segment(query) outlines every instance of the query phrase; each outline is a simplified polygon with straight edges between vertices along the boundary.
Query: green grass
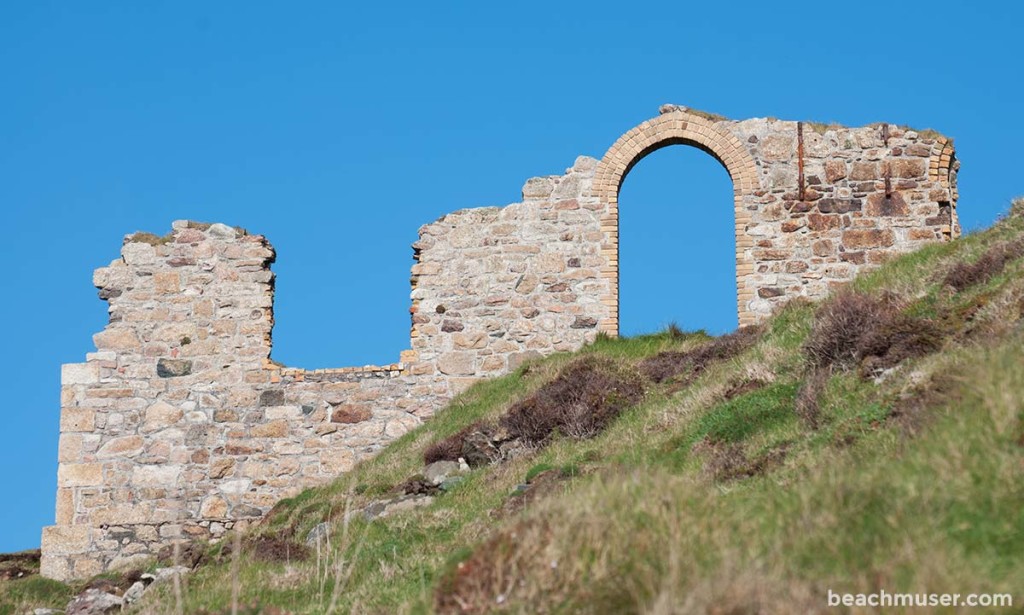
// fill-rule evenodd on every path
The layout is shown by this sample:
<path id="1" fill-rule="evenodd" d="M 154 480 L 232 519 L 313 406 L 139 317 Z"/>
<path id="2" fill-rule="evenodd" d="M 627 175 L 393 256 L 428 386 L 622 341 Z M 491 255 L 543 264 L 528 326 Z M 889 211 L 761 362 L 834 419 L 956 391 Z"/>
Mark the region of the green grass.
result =
<path id="1" fill-rule="evenodd" d="M 32 576 L 24 579 L 0 581 L 0 615 L 19 615 L 27 609 L 34 608 L 48 608 L 63 609 L 74 595 L 74 588 L 66 584 L 36 576 Z"/>
<path id="2" fill-rule="evenodd" d="M 763 433 L 794 422 L 793 407 L 797 383 L 775 385 L 753 392 L 716 406 L 697 420 L 691 441 L 707 438 L 714 442 L 737 443 L 745 440 L 755 434 Z"/>
<path id="3" fill-rule="evenodd" d="M 556 469 L 555 467 L 547 463 L 539 463 L 529 469 L 524 478 L 525 482 L 529 482 L 538 475 L 547 471 Z"/>

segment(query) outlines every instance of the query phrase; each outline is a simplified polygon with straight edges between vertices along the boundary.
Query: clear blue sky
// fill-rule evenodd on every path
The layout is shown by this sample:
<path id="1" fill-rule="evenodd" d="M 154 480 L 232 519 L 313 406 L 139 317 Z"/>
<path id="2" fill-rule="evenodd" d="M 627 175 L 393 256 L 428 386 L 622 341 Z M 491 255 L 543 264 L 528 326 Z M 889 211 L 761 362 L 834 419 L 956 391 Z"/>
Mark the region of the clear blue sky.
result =
<path id="1" fill-rule="evenodd" d="M 359 6 L 337 2 L 30 2 L 0 5 L 0 203 L 5 299 L 1 304 L 5 347 L 0 359 L 6 380 L 0 447 L 0 551 L 38 546 L 40 528 L 53 520 L 59 407 L 59 364 L 81 361 L 106 321 L 105 305 L 91 285 L 91 271 L 117 257 L 122 235 L 139 229 L 164 234 L 174 219 L 221 221 L 267 235 L 279 252 L 274 358 L 310 369 L 391 361 L 408 345 L 408 274 L 417 227 L 453 209 L 515 202 L 527 177 L 562 173 L 580 153 L 599 157 L 619 135 L 670 101 L 739 118 L 770 116 L 860 125 L 882 120 L 934 128 L 955 137 L 962 164 L 960 213 L 966 229 L 988 225 L 1024 187 L 1021 172 L 1022 9 L 1016 3 L 888 2 L 725 3 L 399 2 Z M 719 332 L 735 326 L 731 187 L 727 175 L 710 157 L 692 148 L 661 149 L 635 168 L 622 191 L 622 318 L 625 333 L 656 329 L 669 322 Z"/>

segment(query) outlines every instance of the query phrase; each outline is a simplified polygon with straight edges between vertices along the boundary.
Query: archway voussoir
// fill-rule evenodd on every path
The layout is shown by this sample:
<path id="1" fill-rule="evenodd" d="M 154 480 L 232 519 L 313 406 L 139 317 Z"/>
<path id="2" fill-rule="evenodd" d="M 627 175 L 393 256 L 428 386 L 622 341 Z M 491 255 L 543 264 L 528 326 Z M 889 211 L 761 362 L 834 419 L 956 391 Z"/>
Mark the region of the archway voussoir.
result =
<path id="1" fill-rule="evenodd" d="M 698 126 L 708 126 L 709 122 L 704 118 L 698 115 L 692 114 L 687 114 L 688 121 L 690 121 Z"/>

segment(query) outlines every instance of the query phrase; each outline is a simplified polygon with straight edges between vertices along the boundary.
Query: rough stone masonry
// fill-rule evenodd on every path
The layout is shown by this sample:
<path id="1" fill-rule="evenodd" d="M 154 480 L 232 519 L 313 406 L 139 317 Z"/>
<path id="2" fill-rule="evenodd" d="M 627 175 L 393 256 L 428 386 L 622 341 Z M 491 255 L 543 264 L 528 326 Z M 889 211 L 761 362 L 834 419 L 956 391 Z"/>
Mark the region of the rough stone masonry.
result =
<path id="1" fill-rule="evenodd" d="M 948 240 L 960 234 L 956 214 L 956 159 L 950 139 L 886 123 L 851 129 L 766 118 L 735 121 L 666 104 L 659 115 L 623 134 L 600 161 L 581 156 L 564 175 L 528 179 L 520 204 L 457 211 L 419 229 L 412 270 L 411 347 L 392 365 L 308 371 L 281 366 L 270 360 L 273 319 L 274 250 L 264 237 L 221 224 L 176 223 L 166 237 L 138 233 L 126 237 L 119 258 L 95 272 L 94 282 L 109 305 L 110 324 L 93 338 L 97 348 L 83 363 L 63 365 L 56 524 L 44 529 L 42 573 L 56 579 L 80 578 L 141 561 L 177 538 L 219 538 L 230 528 L 260 517 L 279 499 L 338 475 L 416 426 L 477 379 L 507 373 L 528 358 L 581 347 L 601 333 L 618 332 L 618 189 L 629 170 L 647 154 L 666 145 L 691 144 L 723 163 L 734 183 L 738 308 L 741 325 L 756 323 L 793 296 L 819 298 L 863 269 L 928 242 Z"/>

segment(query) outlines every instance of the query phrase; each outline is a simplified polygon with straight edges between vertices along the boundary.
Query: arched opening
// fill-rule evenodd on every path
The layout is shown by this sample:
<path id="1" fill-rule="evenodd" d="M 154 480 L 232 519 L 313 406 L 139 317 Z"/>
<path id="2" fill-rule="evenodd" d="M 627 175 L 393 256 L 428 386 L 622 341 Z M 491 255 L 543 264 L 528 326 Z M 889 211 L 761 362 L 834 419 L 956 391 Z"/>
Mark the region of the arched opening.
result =
<path id="1" fill-rule="evenodd" d="M 609 335 L 618 335 L 620 330 L 619 209 L 619 193 L 624 179 L 631 169 L 648 154 L 669 145 L 678 144 L 692 145 L 709 153 L 724 166 L 732 180 L 735 241 L 735 258 L 736 308 L 739 326 L 754 324 L 758 319 L 751 307 L 754 297 L 754 287 L 749 279 L 754 270 L 753 241 L 745 232 L 752 219 L 750 211 L 757 208 L 755 193 L 760 186 L 757 168 L 749 151 L 723 123 L 687 112 L 682 107 L 664 106 L 661 115 L 638 125 L 621 136 L 604 155 L 595 173 L 591 194 L 599 199 L 604 208 L 601 225 L 604 236 L 602 251 L 607 260 L 602 272 L 609 291 L 601 299 L 610 308 L 609 315 L 599 323 L 600 330 Z"/>
<path id="2" fill-rule="evenodd" d="M 620 335 L 632 335 L 660 330 L 673 323 L 686 330 L 703 329 L 715 335 L 734 330 L 738 325 L 733 197 L 732 181 L 722 164 L 711 155 L 695 147 L 672 146 L 662 148 L 646 156 L 629 171 L 619 191 L 619 285 Z"/>

